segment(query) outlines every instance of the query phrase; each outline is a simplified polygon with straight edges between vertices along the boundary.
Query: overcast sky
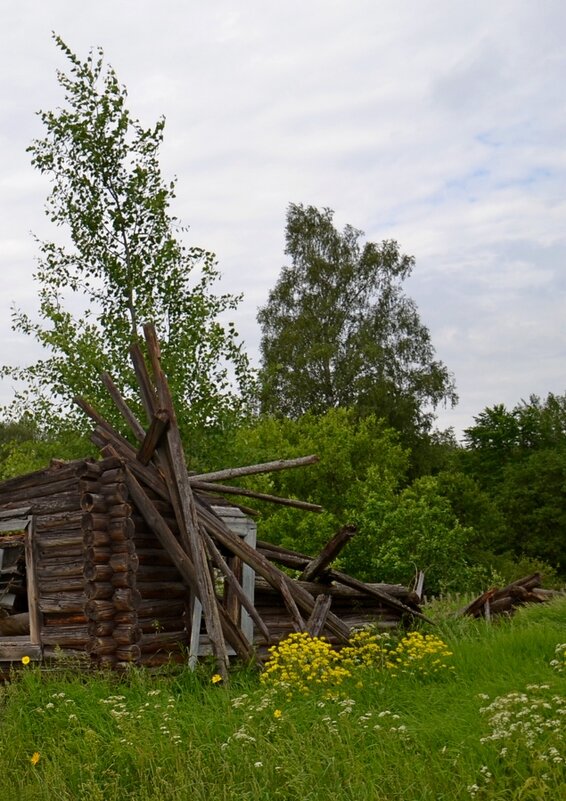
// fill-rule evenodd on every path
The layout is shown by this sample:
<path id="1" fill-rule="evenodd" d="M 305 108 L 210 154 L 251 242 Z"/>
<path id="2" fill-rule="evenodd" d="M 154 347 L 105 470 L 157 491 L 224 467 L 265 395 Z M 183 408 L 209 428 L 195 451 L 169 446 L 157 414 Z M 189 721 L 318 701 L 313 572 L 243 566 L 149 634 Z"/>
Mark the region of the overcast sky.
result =
<path id="1" fill-rule="evenodd" d="M 34 311 L 37 292 L 32 277 L 37 249 L 30 232 L 46 238 L 53 234 L 42 210 L 49 183 L 31 168 L 26 146 L 43 132 L 35 111 L 53 108 L 62 100 L 55 73 L 66 64 L 50 37 L 54 29 L 81 58 L 91 46 L 101 46 L 129 93 L 130 109 L 147 127 L 163 114 L 167 122 L 161 160 L 165 175 L 178 177 L 177 215 L 190 227 L 187 241 L 217 252 L 224 290 L 245 293 L 234 320 L 257 364 L 259 332 L 255 317 L 283 266 L 285 213 L 289 202 L 331 207 L 339 227 L 349 222 L 375 241 L 394 238 L 417 262 L 407 288 L 431 333 L 437 354 L 455 375 L 460 401 L 455 410 L 439 414 L 439 425 L 462 431 L 484 407 L 564 391 L 566 284 L 566 4 L 561 0 L 444 1 L 326 0 L 197 0 L 100 0 L 78 4 L 69 0 L 2 0 L 0 139 L 0 362 L 24 364 L 39 354 L 32 342 L 10 331 L 10 304 Z M 0 403 L 10 398 L 10 383 L 0 384 Z"/>

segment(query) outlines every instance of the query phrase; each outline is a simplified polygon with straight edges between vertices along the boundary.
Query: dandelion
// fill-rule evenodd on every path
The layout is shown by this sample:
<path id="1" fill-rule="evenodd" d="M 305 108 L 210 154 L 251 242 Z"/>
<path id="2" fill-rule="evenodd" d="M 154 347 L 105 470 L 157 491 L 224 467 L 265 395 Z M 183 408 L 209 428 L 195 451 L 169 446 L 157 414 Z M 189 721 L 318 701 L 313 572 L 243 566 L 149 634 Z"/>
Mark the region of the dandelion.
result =
<path id="1" fill-rule="evenodd" d="M 217 673 L 212 676 L 211 681 L 214 684 L 216 684 L 222 681 L 222 677 L 221 675 Z"/>
<path id="2" fill-rule="evenodd" d="M 21 661 L 23 665 L 28 665 L 30 662 L 31 661 L 29 656 L 28 655 L 24 655 L 23 657 L 22 655 Z"/>
<path id="3" fill-rule="evenodd" d="M 282 713 L 281 709 L 275 709 L 273 715 L 276 719 L 278 719 L 282 717 Z"/>
<path id="4" fill-rule="evenodd" d="M 40 755 L 39 752 L 34 752 L 30 759 L 30 761 L 33 766 L 37 765 L 40 759 Z"/>

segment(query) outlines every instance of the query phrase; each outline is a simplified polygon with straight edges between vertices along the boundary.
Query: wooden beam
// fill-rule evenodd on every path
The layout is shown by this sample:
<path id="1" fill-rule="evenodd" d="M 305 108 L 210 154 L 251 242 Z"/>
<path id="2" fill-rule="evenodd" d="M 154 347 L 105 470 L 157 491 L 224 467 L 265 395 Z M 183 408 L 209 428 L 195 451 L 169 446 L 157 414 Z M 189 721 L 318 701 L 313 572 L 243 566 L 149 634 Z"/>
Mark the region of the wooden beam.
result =
<path id="1" fill-rule="evenodd" d="M 170 423 L 169 415 L 167 411 L 163 409 L 158 409 L 153 416 L 149 428 L 139 449 L 137 455 L 137 460 L 146 466 L 153 456 L 155 451 L 166 432 Z"/>
<path id="2" fill-rule="evenodd" d="M 355 526 L 351 525 L 346 525 L 339 530 L 326 545 L 322 550 L 317 557 L 310 561 L 304 569 L 299 579 L 305 581 L 312 581 L 319 576 L 338 555 L 340 552 L 355 534 L 357 530 Z"/>
<path id="3" fill-rule="evenodd" d="M 220 480 L 228 480 L 239 477 L 278 471 L 286 469 L 296 468 L 317 463 L 319 461 L 319 457 L 315 455 L 304 456 L 293 459 L 281 460 L 235 468 L 230 468 L 218 471 L 201 474 L 192 475 L 189 477 L 191 482 L 196 481 L 203 481 L 208 482 Z"/>

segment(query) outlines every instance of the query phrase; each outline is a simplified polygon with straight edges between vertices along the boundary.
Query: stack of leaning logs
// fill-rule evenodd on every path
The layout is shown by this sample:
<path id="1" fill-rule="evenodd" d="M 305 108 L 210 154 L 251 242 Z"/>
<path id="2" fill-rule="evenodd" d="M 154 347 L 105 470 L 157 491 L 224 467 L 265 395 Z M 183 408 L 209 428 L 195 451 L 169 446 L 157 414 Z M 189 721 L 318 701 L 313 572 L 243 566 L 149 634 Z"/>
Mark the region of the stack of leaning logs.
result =
<path id="1" fill-rule="evenodd" d="M 139 581 L 147 567 L 140 563 L 143 555 L 132 543 L 130 500 L 151 535 L 156 537 L 193 598 L 200 600 L 206 632 L 221 676 L 228 679 L 229 649 L 246 662 L 259 658 L 238 624 L 223 606 L 215 590 L 214 569 L 219 572 L 268 645 L 272 636 L 255 606 L 244 592 L 238 577 L 227 563 L 235 557 L 252 568 L 258 580 L 276 594 L 285 606 L 295 630 L 319 634 L 324 631 L 338 643 L 347 642 L 351 627 L 329 608 L 336 597 L 353 593 L 376 599 L 399 617 L 423 617 L 414 598 L 387 585 L 367 585 L 328 566 L 354 532 L 350 526 L 341 530 L 316 559 L 263 542 L 256 550 L 231 531 L 213 511 L 210 493 L 249 496 L 319 512 L 320 507 L 305 502 L 262 495 L 243 488 L 217 484 L 218 480 L 313 462 L 315 457 L 228 470 L 204 475 L 189 475 L 169 385 L 162 369 L 160 347 L 153 324 L 144 326 L 148 363 L 139 344 L 132 345 L 131 356 L 148 425 L 146 430 L 123 398 L 109 374 L 103 374 L 102 380 L 137 443 L 136 448 L 82 398 L 75 400 L 96 425 L 91 438 L 101 451 L 106 466 L 82 500 L 83 511 L 91 515 L 85 570 L 89 631 L 97 657 L 133 661 L 141 631 L 133 624 L 140 601 Z M 283 572 L 274 562 L 303 571 L 298 582 Z M 110 538 L 96 534 L 106 529 L 105 521 L 96 520 L 100 510 L 104 510 Z"/>
<path id="2" fill-rule="evenodd" d="M 477 597 L 461 610 L 460 615 L 478 618 L 482 617 L 488 620 L 495 616 L 503 614 L 510 615 L 518 608 L 527 604 L 544 602 L 555 596 L 563 596 L 562 592 L 544 589 L 541 587 L 542 579 L 540 573 L 536 572 L 511 583 L 502 588 L 493 587 Z"/>

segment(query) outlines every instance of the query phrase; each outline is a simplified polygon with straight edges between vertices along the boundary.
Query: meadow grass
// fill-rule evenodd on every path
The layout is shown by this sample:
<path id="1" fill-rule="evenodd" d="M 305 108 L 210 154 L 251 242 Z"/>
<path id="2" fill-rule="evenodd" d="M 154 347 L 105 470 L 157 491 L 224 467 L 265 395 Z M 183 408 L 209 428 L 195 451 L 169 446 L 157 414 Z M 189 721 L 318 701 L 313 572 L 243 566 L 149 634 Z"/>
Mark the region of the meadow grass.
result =
<path id="1" fill-rule="evenodd" d="M 445 659 L 447 668 L 427 676 L 416 670 L 402 672 L 362 666 L 336 686 L 316 685 L 304 693 L 259 680 L 254 671 L 236 670 L 228 687 L 212 683 L 213 666 L 153 673 L 135 669 L 124 675 L 84 673 L 73 666 L 50 671 L 29 666 L 20 668 L 0 694 L 0 796 L 3 801 L 130 801 L 239 799 L 259 801 L 324 800 L 379 801 L 449 801 L 489 799 L 539 801 L 566 799 L 566 674 L 551 665 L 557 644 L 566 642 L 566 601 L 522 609 L 514 618 L 489 625 L 482 621 L 441 618 L 434 632 L 453 654 Z"/>

